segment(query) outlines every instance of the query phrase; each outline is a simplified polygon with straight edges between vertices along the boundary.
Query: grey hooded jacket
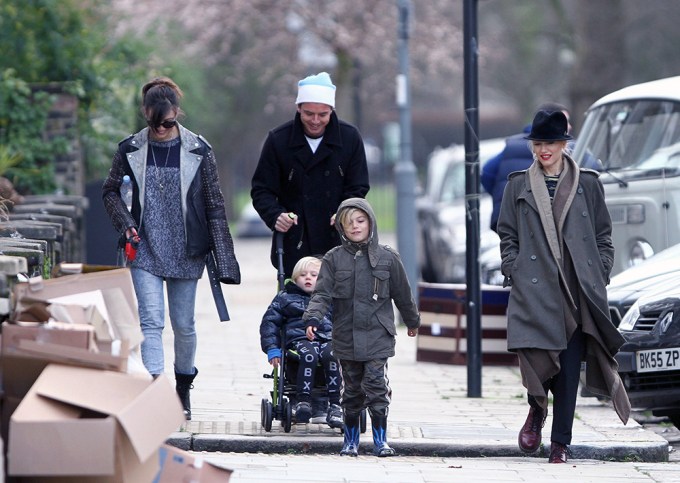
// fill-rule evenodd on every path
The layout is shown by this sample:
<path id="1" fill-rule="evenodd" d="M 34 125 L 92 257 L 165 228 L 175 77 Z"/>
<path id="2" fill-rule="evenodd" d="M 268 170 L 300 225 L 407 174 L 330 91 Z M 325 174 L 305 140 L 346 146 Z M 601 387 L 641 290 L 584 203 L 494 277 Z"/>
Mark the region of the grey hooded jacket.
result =
<path id="1" fill-rule="evenodd" d="M 408 328 L 420 327 L 420 318 L 400 256 L 394 249 L 378 243 L 376 218 L 370 204 L 362 198 L 351 198 L 342 202 L 335 218 L 340 221 L 340 212 L 350 208 L 362 209 L 369 217 L 371 227 L 368 242 L 359 244 L 351 242 L 345 237 L 339 222 L 335 225 L 341 236 L 342 245 L 329 250 L 324 257 L 314 293 L 303 318 L 307 326 L 317 326 L 330 307 L 333 306 L 333 349 L 335 357 L 340 360 L 366 361 L 394 356 L 396 331 L 393 301 Z"/>

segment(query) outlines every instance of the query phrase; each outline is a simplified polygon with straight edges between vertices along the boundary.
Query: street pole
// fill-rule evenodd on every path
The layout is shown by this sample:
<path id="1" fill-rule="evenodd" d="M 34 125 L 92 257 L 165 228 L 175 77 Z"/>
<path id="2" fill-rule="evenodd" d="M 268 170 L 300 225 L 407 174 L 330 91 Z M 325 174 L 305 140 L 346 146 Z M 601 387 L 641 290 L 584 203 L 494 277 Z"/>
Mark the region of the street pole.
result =
<path id="1" fill-rule="evenodd" d="M 466 169 L 465 173 L 466 193 L 466 261 L 467 305 L 466 309 L 467 337 L 468 397 L 481 397 L 481 289 L 479 257 L 480 232 L 479 207 L 479 187 L 480 183 L 479 166 L 479 155 L 478 76 L 477 0 L 464 0 L 464 76 L 465 130 L 465 149 Z"/>
<path id="2" fill-rule="evenodd" d="M 408 53 L 409 27 L 411 5 L 409 0 L 397 0 L 397 4 L 399 16 L 398 38 L 399 73 L 396 79 L 396 102 L 399 109 L 400 119 L 400 158 L 395 167 L 395 178 L 397 193 L 397 238 L 398 248 L 415 299 L 417 300 L 417 286 L 418 278 L 415 234 L 418 226 L 415 207 L 416 170 L 412 158 L 411 131 L 411 117 L 409 83 L 409 57 Z"/>

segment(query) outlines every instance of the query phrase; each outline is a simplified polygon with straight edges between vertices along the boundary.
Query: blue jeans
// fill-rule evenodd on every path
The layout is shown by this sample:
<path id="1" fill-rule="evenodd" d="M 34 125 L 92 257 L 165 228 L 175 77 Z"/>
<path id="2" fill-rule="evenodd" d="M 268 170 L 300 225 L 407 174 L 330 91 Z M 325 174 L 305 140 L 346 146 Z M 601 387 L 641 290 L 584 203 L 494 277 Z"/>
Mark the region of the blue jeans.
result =
<path id="1" fill-rule="evenodd" d="M 152 374 L 160 374 L 164 372 L 164 355 L 162 335 L 165 324 L 163 277 L 159 277 L 141 269 L 131 268 L 131 274 L 138 302 L 138 306 L 141 328 L 144 338 L 141 346 L 142 360 L 147 370 Z M 195 374 L 194 367 L 197 340 L 194 313 L 197 284 L 198 280 L 170 278 L 165 280 L 167 288 L 169 313 L 174 336 L 174 369 L 176 373 L 190 375 Z"/>

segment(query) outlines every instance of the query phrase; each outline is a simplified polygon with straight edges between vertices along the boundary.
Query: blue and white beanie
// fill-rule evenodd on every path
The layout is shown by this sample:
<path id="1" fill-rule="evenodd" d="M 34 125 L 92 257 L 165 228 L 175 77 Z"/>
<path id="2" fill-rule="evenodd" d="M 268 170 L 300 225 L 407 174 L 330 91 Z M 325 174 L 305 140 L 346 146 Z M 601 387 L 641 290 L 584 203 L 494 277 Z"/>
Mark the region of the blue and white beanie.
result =
<path id="1" fill-rule="evenodd" d="M 298 82 L 298 95 L 296 101 L 297 105 L 307 102 L 320 103 L 335 107 L 335 98 L 336 86 L 332 83 L 329 73 L 322 72 L 318 74 L 306 77 Z"/>

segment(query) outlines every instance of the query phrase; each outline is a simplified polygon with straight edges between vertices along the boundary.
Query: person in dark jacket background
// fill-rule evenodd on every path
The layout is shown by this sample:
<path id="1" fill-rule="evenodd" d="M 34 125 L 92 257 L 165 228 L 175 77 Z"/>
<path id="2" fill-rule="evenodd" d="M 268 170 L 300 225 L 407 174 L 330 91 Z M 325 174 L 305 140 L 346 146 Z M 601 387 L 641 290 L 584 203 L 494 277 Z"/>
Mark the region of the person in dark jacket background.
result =
<path id="1" fill-rule="evenodd" d="M 528 393 L 529 413 L 517 439 L 521 451 L 532 453 L 540 449 L 542 428 L 548 412 L 548 390 L 553 394 L 553 415 L 549 463 L 564 463 L 568 460 L 582 360 L 586 362 L 585 385 L 591 392 L 611 398 L 615 410 L 625 425 L 630 413 L 630 403 L 613 357 L 625 341 L 610 319 L 606 287 L 613 264 L 614 252 L 611 236 L 611 219 L 604 200 L 604 189 L 596 171 L 578 167 L 565 151 L 569 139 L 567 119 L 561 111 L 537 111 L 528 136 L 535 162 L 526 170 L 512 173 L 505 188 L 498 225 L 502 262 L 501 269 L 511 287 L 507 311 L 507 349 L 517 353 L 523 383 Z"/>
<path id="2" fill-rule="evenodd" d="M 277 294 L 265 313 L 260 325 L 261 348 L 267 355 L 269 361 L 274 367 L 278 367 L 283 356 L 281 334 L 282 328 L 286 339 L 286 350 L 293 349 L 299 353 L 299 363 L 297 375 L 297 402 L 294 410 L 296 421 L 300 423 L 308 423 L 311 416 L 311 394 L 314 386 L 317 364 L 320 360 L 324 370 L 328 396 L 330 403 L 326 417 L 327 424 L 333 428 L 341 428 L 343 423 L 340 401 L 340 375 L 338 363 L 332 353 L 331 339 L 332 333 L 332 323 L 329 317 L 330 312 L 324 316 L 320 324 L 316 339 L 312 341 L 306 337 L 305 326 L 302 317 L 316 286 L 321 260 L 315 257 L 303 257 L 296 264 L 293 270 L 292 279 L 288 280 L 283 290 Z"/>
<path id="3" fill-rule="evenodd" d="M 295 118 L 270 131 L 264 143 L 252 181 L 251 196 L 255 209 L 269 228 L 284 233 L 284 269 L 286 277 L 290 277 L 295 263 L 304 256 L 323 256 L 329 249 L 340 244 L 339 236 L 333 225 L 335 212 L 342 201 L 354 197 L 365 197 L 369 189 L 368 169 L 362 137 L 356 128 L 338 118 L 334 109 L 336 88 L 327 73 L 323 72 L 301 80 L 298 84 L 297 111 Z M 273 266 L 278 267 L 273 240 L 271 258 Z"/>
<path id="4" fill-rule="evenodd" d="M 497 155 L 486 162 L 482 168 L 480 180 L 483 187 L 492 197 L 493 207 L 490 224 L 490 228 L 496 232 L 501 203 L 508 175 L 513 172 L 527 169 L 533 162 L 533 156 L 527 145 L 526 135 L 531 131 L 531 124 L 527 124 L 521 133 L 513 135 L 507 138 L 505 148 Z M 569 122 L 569 113 L 566 107 L 558 103 L 548 102 L 540 105 L 537 110 L 556 111 L 563 112 Z M 571 135 L 571 124 L 568 123 L 568 131 Z M 571 140 L 567 146 L 571 146 Z"/>
<path id="5" fill-rule="evenodd" d="M 416 337 L 420 323 L 420 317 L 401 258 L 395 250 L 379 243 L 376 220 L 372 207 L 365 199 L 353 198 L 342 202 L 338 209 L 336 227 L 342 238 L 342 245 L 330 250 L 324 257 L 316 289 L 304 316 L 308 338 L 313 339 L 317 336 L 323 316 L 332 306 L 333 312 L 333 353 L 340 363 L 343 384 L 342 401 L 344 416 L 344 441 L 340 455 L 358 456 L 361 411 L 367 407 L 371 416 L 372 429 L 375 455 L 383 458 L 396 454 L 386 441 L 388 412 L 391 396 L 387 372 L 388 358 L 394 356 L 397 333 L 393 303 L 399 311 L 410 337 Z"/>
<path id="6" fill-rule="evenodd" d="M 162 336 L 165 324 L 164 284 L 167 289 L 167 300 L 174 337 L 174 368 L 177 392 L 182 402 L 186 418 L 191 420 L 190 390 L 198 371 L 194 364 L 197 345 L 194 313 L 197 283 L 202 276 L 207 263 L 217 285 L 213 293 L 222 320 L 229 320 L 218 283 L 240 284 L 240 273 L 226 216 L 223 195 L 220 188 L 214 152 L 206 140 L 185 128 L 177 120 L 182 114 L 179 104 L 183 92 L 169 77 L 152 79 L 142 87 L 142 112 L 149 126 L 120 142 L 102 191 L 104 205 L 115 229 L 125 239 L 138 244 L 136 257 L 128 262 L 138 302 L 139 317 L 144 338 L 141 346 L 142 360 L 149 373 L 155 377 L 163 373 L 165 364 Z M 120 196 L 120 188 L 126 174 L 132 181 L 133 195 L 131 213 Z"/>

